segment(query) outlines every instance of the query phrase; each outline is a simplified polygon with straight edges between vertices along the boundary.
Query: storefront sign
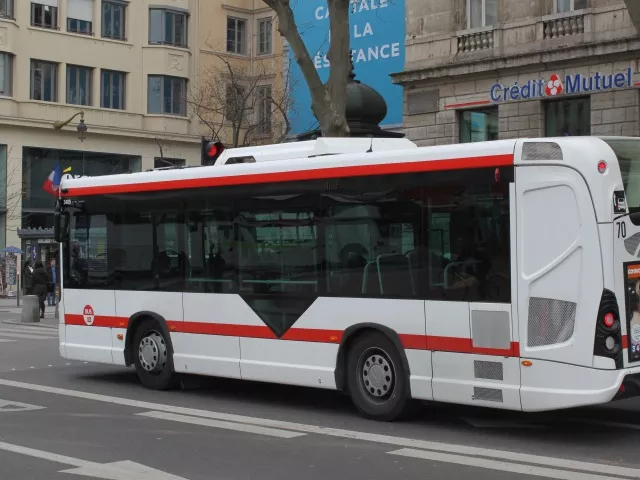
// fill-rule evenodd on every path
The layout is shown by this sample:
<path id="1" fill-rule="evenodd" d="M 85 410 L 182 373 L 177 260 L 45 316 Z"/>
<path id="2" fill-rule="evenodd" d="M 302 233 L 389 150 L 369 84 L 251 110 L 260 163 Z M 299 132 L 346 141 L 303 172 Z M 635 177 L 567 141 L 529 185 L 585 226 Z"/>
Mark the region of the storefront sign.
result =
<path id="1" fill-rule="evenodd" d="M 494 84 L 490 91 L 491 101 L 495 103 L 549 97 L 553 97 L 564 94 L 570 95 L 601 92 L 615 89 L 630 88 L 634 86 L 632 69 L 630 68 L 625 72 L 604 75 L 598 72 L 590 76 L 586 76 L 582 74 L 567 74 L 564 79 L 554 73 L 547 79 L 530 80 L 523 84 L 516 82 L 511 86 L 506 86 L 500 83 Z"/>

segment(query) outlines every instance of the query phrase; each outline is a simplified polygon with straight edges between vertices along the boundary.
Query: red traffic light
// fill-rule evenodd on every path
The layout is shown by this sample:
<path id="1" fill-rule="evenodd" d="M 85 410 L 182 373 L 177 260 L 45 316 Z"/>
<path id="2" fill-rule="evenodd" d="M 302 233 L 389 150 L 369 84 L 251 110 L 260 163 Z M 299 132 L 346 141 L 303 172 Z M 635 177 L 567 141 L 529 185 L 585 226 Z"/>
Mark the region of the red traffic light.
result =
<path id="1" fill-rule="evenodd" d="M 220 142 L 209 142 L 206 146 L 205 152 L 206 152 L 207 157 L 211 158 L 215 158 L 221 154 L 224 150 L 224 145 Z"/>

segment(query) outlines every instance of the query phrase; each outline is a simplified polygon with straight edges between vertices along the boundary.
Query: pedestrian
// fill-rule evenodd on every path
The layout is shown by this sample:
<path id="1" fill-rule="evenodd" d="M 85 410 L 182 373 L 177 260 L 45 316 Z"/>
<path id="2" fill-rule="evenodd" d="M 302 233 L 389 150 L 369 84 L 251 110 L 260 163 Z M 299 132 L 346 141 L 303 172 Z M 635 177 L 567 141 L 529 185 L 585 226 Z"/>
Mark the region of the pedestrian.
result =
<path id="1" fill-rule="evenodd" d="M 57 267 L 55 258 L 51 258 L 48 266 L 47 267 L 47 302 L 49 306 L 55 306 L 57 302 L 57 290 L 59 278 L 59 271 Z"/>
<path id="2" fill-rule="evenodd" d="M 25 295 L 33 295 L 33 269 L 31 266 L 31 260 L 27 259 L 24 264 L 23 275 L 23 284 Z"/>
<path id="3" fill-rule="evenodd" d="M 40 318 L 44 318 L 45 310 L 45 302 L 47 295 L 47 274 L 42 261 L 39 260 L 35 262 L 33 273 L 33 288 L 34 294 L 38 296 L 39 303 L 40 307 Z"/>

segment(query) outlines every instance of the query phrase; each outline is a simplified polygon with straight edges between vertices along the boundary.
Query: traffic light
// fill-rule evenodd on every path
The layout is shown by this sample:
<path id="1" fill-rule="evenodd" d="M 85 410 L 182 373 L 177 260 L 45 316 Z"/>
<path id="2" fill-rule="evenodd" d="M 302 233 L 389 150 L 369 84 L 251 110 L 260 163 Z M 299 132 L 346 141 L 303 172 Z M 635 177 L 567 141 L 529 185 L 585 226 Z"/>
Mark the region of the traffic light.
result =
<path id="1" fill-rule="evenodd" d="M 219 156 L 224 152 L 225 148 L 221 141 L 208 141 L 203 138 L 202 165 L 213 165 L 216 161 Z"/>

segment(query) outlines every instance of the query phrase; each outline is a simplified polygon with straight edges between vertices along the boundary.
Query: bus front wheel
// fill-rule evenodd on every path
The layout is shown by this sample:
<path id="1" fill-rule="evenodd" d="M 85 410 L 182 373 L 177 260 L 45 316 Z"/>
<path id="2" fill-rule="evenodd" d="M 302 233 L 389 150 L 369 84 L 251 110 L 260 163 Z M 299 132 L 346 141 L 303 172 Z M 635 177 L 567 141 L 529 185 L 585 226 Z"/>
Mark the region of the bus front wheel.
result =
<path id="1" fill-rule="evenodd" d="M 394 344 L 384 334 L 377 332 L 369 332 L 355 339 L 349 351 L 347 361 L 347 374 L 348 390 L 353 403 L 360 413 L 369 418 L 382 421 L 392 421 L 403 415 L 407 409 L 409 398 L 408 379 L 399 354 Z"/>
<path id="2" fill-rule="evenodd" d="M 138 378 L 145 387 L 155 390 L 164 390 L 175 388 L 177 382 L 177 378 L 173 370 L 172 365 L 171 353 L 168 347 L 168 341 L 155 320 L 149 319 L 144 319 L 135 332 L 133 344 L 134 351 L 132 353 L 134 360 L 135 367 Z"/>

